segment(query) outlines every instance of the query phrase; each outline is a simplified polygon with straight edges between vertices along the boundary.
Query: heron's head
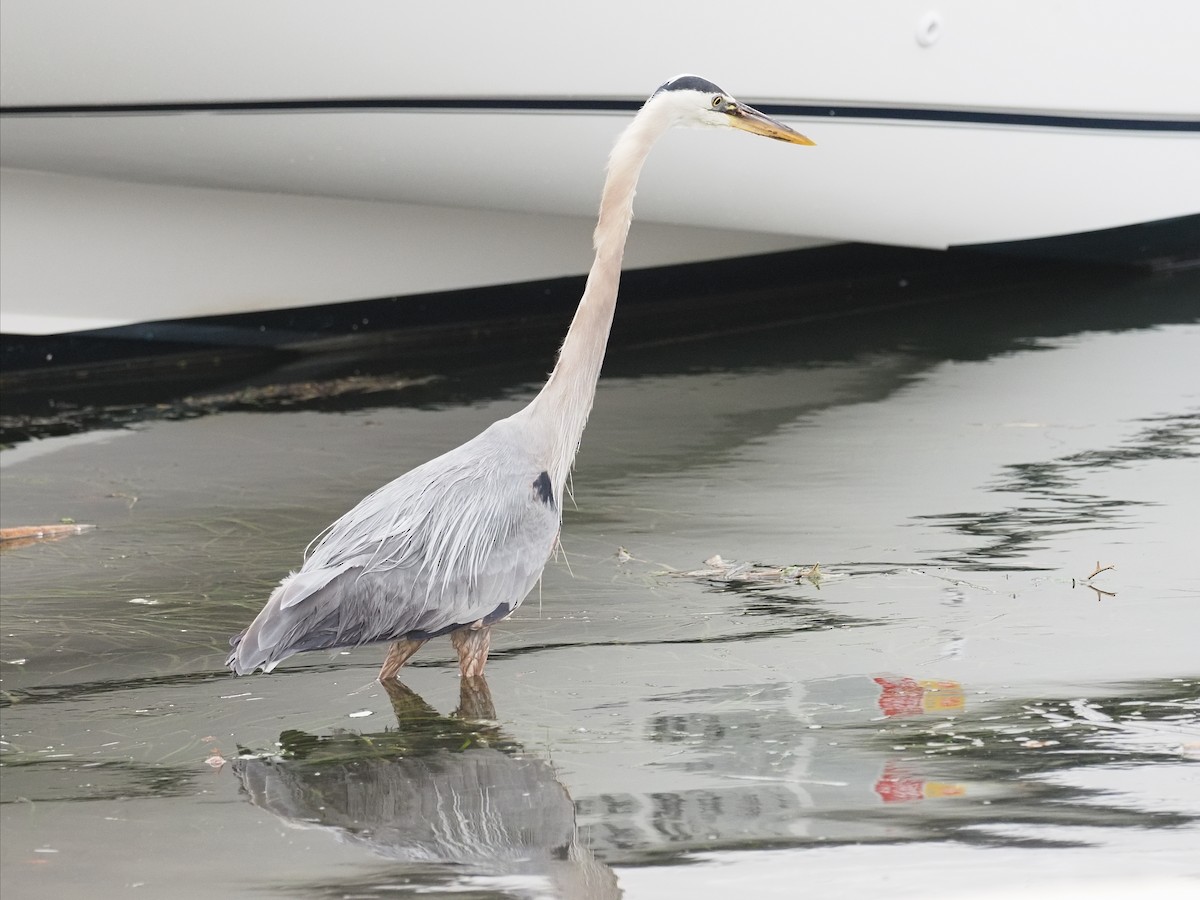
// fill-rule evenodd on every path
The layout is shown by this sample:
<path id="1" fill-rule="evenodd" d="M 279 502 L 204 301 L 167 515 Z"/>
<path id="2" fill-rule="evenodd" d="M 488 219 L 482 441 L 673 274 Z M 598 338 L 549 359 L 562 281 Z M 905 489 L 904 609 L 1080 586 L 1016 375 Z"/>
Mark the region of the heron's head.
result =
<path id="1" fill-rule="evenodd" d="M 712 82 L 695 75 L 681 75 L 663 84 L 650 99 L 654 102 L 669 104 L 677 122 L 683 124 L 738 128 L 751 133 L 797 144 L 812 146 L 814 142 L 789 127 L 770 118 L 752 107 L 738 101 Z"/>

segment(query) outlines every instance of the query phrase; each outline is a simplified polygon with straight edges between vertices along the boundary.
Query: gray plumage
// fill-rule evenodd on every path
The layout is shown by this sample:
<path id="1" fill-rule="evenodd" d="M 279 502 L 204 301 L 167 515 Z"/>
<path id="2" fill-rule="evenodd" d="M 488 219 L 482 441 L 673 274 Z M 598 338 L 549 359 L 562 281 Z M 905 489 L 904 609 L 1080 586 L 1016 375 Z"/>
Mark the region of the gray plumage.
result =
<path id="1" fill-rule="evenodd" d="M 262 668 L 269 671 L 281 660 L 303 650 L 351 646 L 402 638 L 414 632 L 430 637 L 474 623 L 505 607 L 509 613 L 533 589 L 552 550 L 559 526 L 558 506 L 543 501 L 539 481 L 544 471 L 520 440 L 520 424 L 511 417 L 495 423 L 471 441 L 414 469 L 372 493 L 332 525 L 313 545 L 301 569 L 283 580 L 253 624 L 236 641 L 228 664 L 240 675 Z"/>
<path id="2" fill-rule="evenodd" d="M 393 641 L 380 678 L 392 677 L 423 641 L 450 632 L 464 675 L 480 675 L 487 658 L 490 626 L 516 609 L 537 582 L 556 542 L 566 481 L 591 408 L 612 321 L 637 180 L 651 146 L 669 127 L 679 124 L 727 126 L 794 143 L 811 144 L 808 139 L 729 97 L 712 83 L 695 76 L 679 76 L 658 89 L 620 136 L 611 154 L 594 237 L 595 257 L 580 303 L 547 384 L 526 408 L 496 423 L 469 442 L 401 476 L 363 499 L 313 543 L 301 569 L 284 579 L 251 625 L 234 639 L 227 665 L 239 675 L 272 668 L 296 652 Z"/>

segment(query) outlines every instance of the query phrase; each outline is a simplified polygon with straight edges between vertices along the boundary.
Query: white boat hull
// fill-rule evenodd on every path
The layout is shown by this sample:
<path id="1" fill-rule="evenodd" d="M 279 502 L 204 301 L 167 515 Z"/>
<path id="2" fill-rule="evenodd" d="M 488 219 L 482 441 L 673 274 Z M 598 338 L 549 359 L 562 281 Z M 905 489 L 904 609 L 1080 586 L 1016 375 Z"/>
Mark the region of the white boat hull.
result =
<path id="1" fill-rule="evenodd" d="M 754 37 L 703 4 L 657 10 L 618 4 L 601 19 L 582 9 L 557 22 L 541 6 L 472 7 L 467 13 L 367 3 L 335 18 L 324 4 L 70 4 L 71 30 L 55 27 L 64 7 L 12 0 L 3 6 L 0 232 L 2 250 L 0 332 L 37 334 L 526 281 L 584 272 L 606 151 L 631 112 L 621 108 L 685 66 L 723 80 L 744 99 L 772 110 L 817 141 L 809 150 L 732 135 L 671 133 L 651 157 L 642 183 L 628 265 L 640 267 L 732 257 L 845 240 L 935 248 L 1053 237 L 1200 214 L 1200 120 L 1189 35 L 1200 33 L 1200 7 L 1181 1 L 1145 8 L 1101 0 L 1086 9 L 1014 2 L 995 8 L 951 1 L 935 13 L 913 4 L 803 5 L 784 13 L 771 4 L 738 8 Z"/>

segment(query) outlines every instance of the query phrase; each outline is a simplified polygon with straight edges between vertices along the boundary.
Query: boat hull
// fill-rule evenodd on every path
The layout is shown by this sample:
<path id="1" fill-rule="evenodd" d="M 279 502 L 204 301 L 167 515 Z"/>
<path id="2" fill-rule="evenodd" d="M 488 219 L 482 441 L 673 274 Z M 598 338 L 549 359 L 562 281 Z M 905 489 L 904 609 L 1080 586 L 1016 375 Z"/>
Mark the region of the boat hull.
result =
<path id="1" fill-rule="evenodd" d="M 1010 2 L 1001 12 L 952 1 L 935 14 L 890 3 L 800 6 L 784 14 L 768 3 L 739 10 L 749 23 L 771 21 L 773 31 L 748 44 L 718 40 L 703 8 L 649 14 L 631 4 L 601 18 L 581 9 L 550 22 L 540 8 L 474 9 L 469 29 L 449 10 L 366 4 L 331 23 L 322 4 L 105 4 L 68 4 L 75 28 L 56 27 L 63 8 L 16 0 L 3 7 L 0 152 L 1 332 L 34 335 L 535 281 L 584 273 L 606 152 L 645 94 L 682 60 L 735 86 L 742 97 L 807 133 L 817 146 L 803 149 L 726 134 L 669 133 L 646 166 L 627 266 L 641 268 L 744 256 L 845 241 L 928 248 L 1035 241 L 1200 216 L 1200 116 L 1189 83 L 1188 35 L 1200 32 L 1200 6 L 1162 3 L 1151 13 L 1104 0 L 1080 10 Z"/>

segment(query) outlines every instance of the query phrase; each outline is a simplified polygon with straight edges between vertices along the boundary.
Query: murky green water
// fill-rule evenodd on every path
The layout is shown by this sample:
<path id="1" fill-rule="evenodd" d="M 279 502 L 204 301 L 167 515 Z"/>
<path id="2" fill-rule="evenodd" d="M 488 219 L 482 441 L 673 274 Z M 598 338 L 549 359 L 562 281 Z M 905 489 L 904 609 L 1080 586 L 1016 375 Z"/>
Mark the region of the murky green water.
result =
<path id="1" fill-rule="evenodd" d="M 1183 897 L 1200 869 L 1200 307 L 1200 280 L 1195 272 L 1115 283 L 1030 286 L 892 313 L 802 325 L 735 319 L 706 323 L 707 338 L 625 348 L 611 358 L 577 467 L 560 559 L 519 613 L 497 631 L 486 684 L 460 683 L 447 641 L 429 644 L 390 694 L 374 681 L 383 648 L 296 657 L 273 675 L 234 679 L 221 668 L 227 645 L 317 530 L 381 482 L 466 438 L 529 399 L 545 360 L 478 372 L 442 397 L 361 393 L 332 412 L 311 401 L 265 409 L 216 403 L 118 428 L 28 442 L 0 452 L 4 523 L 95 522 L 95 532 L 3 551 L 1 870 L 10 897 L 392 897 L 426 891 L 441 897 L 923 897 L 1075 885 Z"/>

